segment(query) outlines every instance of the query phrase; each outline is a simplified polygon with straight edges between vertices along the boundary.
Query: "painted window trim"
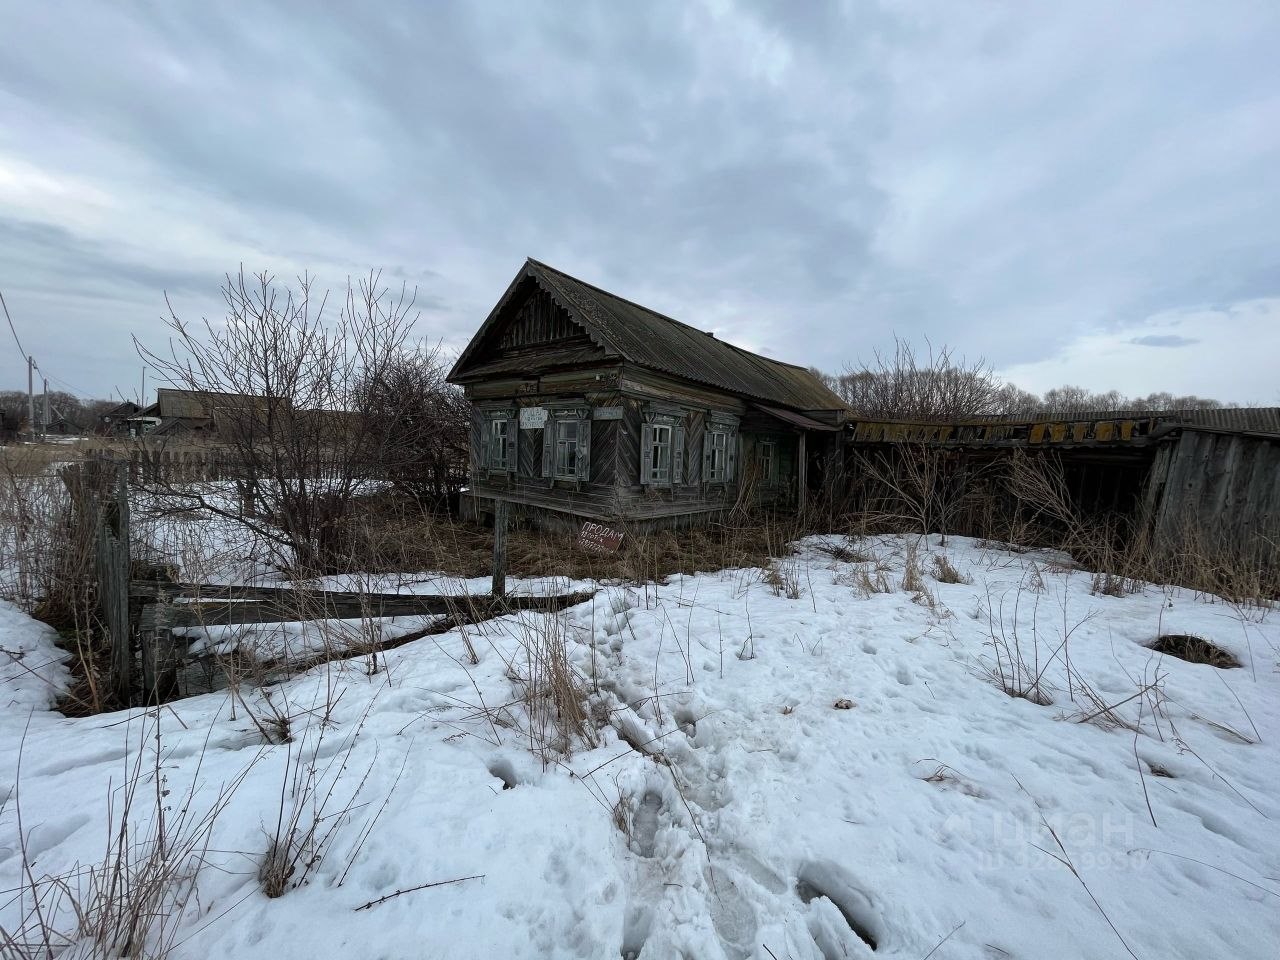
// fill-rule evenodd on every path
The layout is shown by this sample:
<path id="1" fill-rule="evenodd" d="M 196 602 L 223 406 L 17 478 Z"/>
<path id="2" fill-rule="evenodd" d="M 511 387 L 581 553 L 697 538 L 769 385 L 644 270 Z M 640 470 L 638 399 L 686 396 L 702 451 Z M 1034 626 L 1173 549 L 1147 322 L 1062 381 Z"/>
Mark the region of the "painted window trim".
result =
<path id="1" fill-rule="evenodd" d="M 643 410 L 640 437 L 640 486 L 651 489 L 674 489 L 688 483 L 688 473 L 685 424 L 688 411 L 675 405 L 658 403 L 648 403 Z M 663 445 L 667 452 L 667 468 L 665 477 L 657 477 L 652 455 L 655 447 L 652 437 L 654 428 L 668 430 L 668 438 Z"/>
<path id="2" fill-rule="evenodd" d="M 733 481 L 731 446 L 736 444 L 736 431 L 722 425 L 716 424 L 708 428 L 705 433 L 707 449 L 707 454 L 704 458 L 704 482 L 711 484 L 727 484 Z M 716 446 L 714 438 L 721 437 L 724 441 L 720 451 L 723 458 L 718 475 L 716 475 L 715 463 Z"/>
<path id="3" fill-rule="evenodd" d="M 702 474 L 701 479 L 705 485 L 724 486 L 734 483 L 736 479 L 739 441 L 738 427 L 741 419 L 733 414 L 715 411 L 708 411 L 703 438 Z M 713 443 L 712 436 L 724 435 L 724 462 L 721 476 L 712 477 L 711 470 Z"/>
<path id="4" fill-rule="evenodd" d="M 484 420 L 484 433 L 482 441 L 482 466 L 487 476 L 516 473 L 518 469 L 518 446 L 517 437 L 518 429 L 517 412 L 514 408 L 507 406 L 499 407 L 488 406 L 479 408 Z M 505 422 L 504 456 L 500 462 L 495 462 L 493 446 L 494 428 L 495 421 Z"/>
<path id="5" fill-rule="evenodd" d="M 554 451 L 554 461 L 552 469 L 552 477 L 557 480 L 579 480 L 580 472 L 578 461 L 580 454 L 580 425 L 582 421 L 575 417 L 562 416 L 551 421 L 554 432 L 552 443 Z M 573 464 L 572 471 L 567 472 L 563 469 L 561 452 L 563 447 L 566 451 L 571 443 L 573 450 Z M 575 427 L 573 439 L 562 436 L 562 428 L 572 423 Z"/>
<path id="6" fill-rule="evenodd" d="M 542 475 L 553 487 L 558 483 L 570 483 L 578 485 L 590 481 L 592 406 L 579 402 L 566 402 L 561 401 L 540 404 L 547 412 L 547 419 L 543 429 L 543 456 Z M 574 421 L 577 425 L 577 433 L 575 457 L 575 472 L 571 474 L 561 473 L 559 469 L 559 424 Z"/>

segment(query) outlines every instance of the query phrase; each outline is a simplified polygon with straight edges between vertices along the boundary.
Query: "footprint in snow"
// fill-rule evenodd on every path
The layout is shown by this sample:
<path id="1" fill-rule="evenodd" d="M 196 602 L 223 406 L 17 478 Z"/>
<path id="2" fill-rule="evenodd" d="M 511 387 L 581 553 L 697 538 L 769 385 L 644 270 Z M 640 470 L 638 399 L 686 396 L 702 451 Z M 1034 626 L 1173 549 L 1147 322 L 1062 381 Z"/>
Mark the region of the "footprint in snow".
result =
<path id="1" fill-rule="evenodd" d="M 631 904 L 628 908 L 624 922 L 622 942 L 620 952 L 621 960 L 638 960 L 650 933 L 652 918 L 651 912 L 646 906 Z"/>
<path id="2" fill-rule="evenodd" d="M 645 794 L 633 818 L 632 829 L 632 838 L 638 853 L 647 858 L 653 858 L 655 851 L 655 843 L 662 803 L 660 796 L 651 791 Z"/>
<path id="3" fill-rule="evenodd" d="M 692 710 L 685 708 L 679 708 L 674 712 L 673 717 L 675 722 L 686 736 L 691 742 L 696 738 L 697 730 L 697 719 Z"/>
<path id="4" fill-rule="evenodd" d="M 501 781 L 503 790 L 513 789 L 520 783 L 510 759 L 500 757 L 492 760 L 488 766 L 488 770 L 491 775 Z"/>
<path id="5" fill-rule="evenodd" d="M 846 871 L 829 861 L 812 861 L 802 865 L 797 872 L 796 893 L 810 908 L 808 919 L 810 933 L 826 960 L 850 956 L 849 947 L 857 948 L 849 939 L 851 934 L 873 951 L 877 950 L 882 938 L 879 922 L 870 899 L 859 888 Z"/>

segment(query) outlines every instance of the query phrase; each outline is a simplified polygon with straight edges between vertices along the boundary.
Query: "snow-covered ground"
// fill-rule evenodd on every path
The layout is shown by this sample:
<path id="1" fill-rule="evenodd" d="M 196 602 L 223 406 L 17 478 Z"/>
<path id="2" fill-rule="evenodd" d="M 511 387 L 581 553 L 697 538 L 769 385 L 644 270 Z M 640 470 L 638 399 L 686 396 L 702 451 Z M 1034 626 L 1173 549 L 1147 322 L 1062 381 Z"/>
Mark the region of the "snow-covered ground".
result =
<path id="1" fill-rule="evenodd" d="M 796 958 L 1277 957 L 1280 949 L 1280 610 L 1269 614 L 1160 586 L 1117 597 L 1091 594 L 1091 577 L 1048 555 L 1012 553 L 961 540 L 919 545 L 923 591 L 901 589 L 913 542 L 894 539 L 859 543 L 810 537 L 773 574 L 738 570 L 672 578 L 666 585 L 608 587 L 558 618 L 527 613 L 421 640 L 386 653 L 372 676 L 365 660 L 328 664 L 268 691 L 211 694 L 159 709 L 72 720 L 48 709 L 65 678 L 47 629 L 0 606 L 0 797 L 0 926 L 32 936 L 34 883 L 47 926 L 75 933 L 67 888 L 92 907 L 88 867 L 102 865 L 131 780 L 135 863 L 164 815 L 172 882 L 161 896 L 169 922 L 146 933 L 181 957 L 404 957 Z M 549 678 L 558 644 L 583 689 L 586 735 L 564 742 L 549 703 L 526 694 Z M 1232 652 L 1244 665 L 1228 671 L 1155 654 L 1145 645 L 1170 633 L 1197 634 Z M 283 850 L 299 852 L 278 899 L 263 894 L 263 865 L 273 841 Z M 938 583 L 931 557 L 942 552 L 970 583 Z M 1012 672 L 1029 697 L 1010 697 L 992 679 Z M 73 877 L 64 889 L 41 878 Z"/>

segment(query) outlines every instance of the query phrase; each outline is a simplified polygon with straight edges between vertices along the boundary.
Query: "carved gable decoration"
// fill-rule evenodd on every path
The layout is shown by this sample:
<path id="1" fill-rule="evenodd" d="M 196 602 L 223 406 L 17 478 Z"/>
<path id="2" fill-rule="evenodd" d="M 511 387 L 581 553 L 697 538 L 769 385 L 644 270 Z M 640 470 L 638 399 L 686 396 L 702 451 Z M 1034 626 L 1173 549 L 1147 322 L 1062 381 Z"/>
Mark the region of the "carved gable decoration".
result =
<path id="1" fill-rule="evenodd" d="M 501 333 L 500 344 L 502 349 L 512 349 L 574 338 L 585 337 L 585 331 L 569 317 L 568 313 L 556 303 L 549 293 L 541 289 L 536 289 L 519 306 Z"/>

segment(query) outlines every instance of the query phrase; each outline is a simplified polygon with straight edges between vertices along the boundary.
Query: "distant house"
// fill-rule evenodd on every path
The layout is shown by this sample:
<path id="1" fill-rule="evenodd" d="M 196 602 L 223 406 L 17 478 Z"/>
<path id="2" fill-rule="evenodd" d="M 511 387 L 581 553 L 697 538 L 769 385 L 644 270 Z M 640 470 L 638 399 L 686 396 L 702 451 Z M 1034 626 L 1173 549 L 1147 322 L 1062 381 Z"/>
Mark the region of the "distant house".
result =
<path id="1" fill-rule="evenodd" d="M 93 433 L 100 436 L 132 436 L 131 431 L 139 429 L 135 419 L 143 409 L 132 401 L 124 401 L 99 414 L 97 421 L 93 428 Z"/>
<path id="2" fill-rule="evenodd" d="M 288 401 L 253 395 L 162 387 L 157 389 L 154 403 L 138 411 L 131 419 L 131 436 L 146 435 L 166 439 L 171 438 L 194 441 L 226 439 L 229 432 L 241 427 L 255 416 L 264 416 L 273 403 L 289 411 Z"/>
<path id="3" fill-rule="evenodd" d="M 571 526 L 584 519 L 663 527 L 705 522 L 743 499 L 785 505 L 799 505 L 819 479 L 824 465 L 838 459 L 839 437 L 848 412 L 840 400 L 806 369 L 755 354 L 531 259 L 525 263 L 448 375 L 472 401 L 470 509 L 489 514 L 498 497 L 511 503 L 515 511 L 540 526 Z"/>

